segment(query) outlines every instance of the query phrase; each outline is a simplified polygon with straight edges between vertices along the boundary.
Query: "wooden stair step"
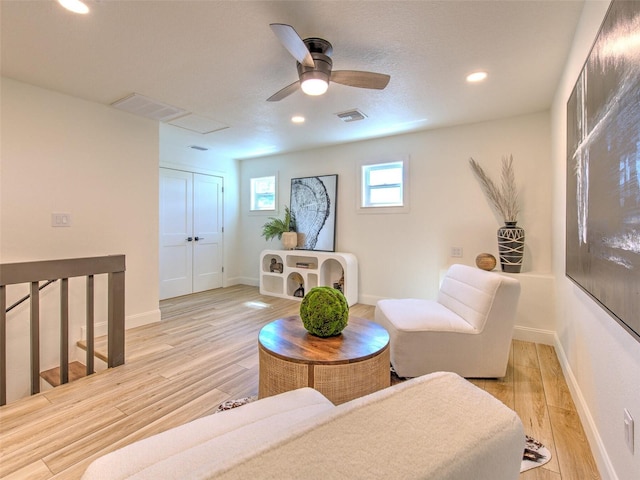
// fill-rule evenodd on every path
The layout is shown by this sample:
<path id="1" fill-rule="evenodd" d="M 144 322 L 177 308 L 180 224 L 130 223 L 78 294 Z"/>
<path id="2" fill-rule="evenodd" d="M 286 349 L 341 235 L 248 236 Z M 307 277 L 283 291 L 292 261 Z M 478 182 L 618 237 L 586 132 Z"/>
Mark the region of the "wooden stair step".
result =
<path id="1" fill-rule="evenodd" d="M 86 376 L 86 366 L 81 363 L 77 361 L 69 363 L 68 378 L 70 382 Z M 40 375 L 44 380 L 54 387 L 58 387 L 61 383 L 60 378 L 60 367 L 56 367 L 42 372 L 41 371 Z"/>
<path id="2" fill-rule="evenodd" d="M 105 362 L 108 362 L 107 347 L 108 349 L 107 340 L 107 336 L 103 337 L 99 337 L 94 340 L 94 356 Z M 79 340 L 76 344 L 79 348 L 85 351 L 87 350 L 86 340 Z"/>

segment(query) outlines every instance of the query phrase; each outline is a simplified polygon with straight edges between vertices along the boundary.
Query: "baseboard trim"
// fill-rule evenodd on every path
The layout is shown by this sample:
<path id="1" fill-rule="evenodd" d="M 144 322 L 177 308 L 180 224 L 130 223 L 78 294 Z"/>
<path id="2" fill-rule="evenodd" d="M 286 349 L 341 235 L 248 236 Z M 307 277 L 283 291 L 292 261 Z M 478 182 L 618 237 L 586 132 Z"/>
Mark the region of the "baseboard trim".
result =
<path id="1" fill-rule="evenodd" d="M 554 347 L 569 389 L 590 445 L 602 480 L 619 480 L 600 436 L 596 425 L 568 361 L 566 354 L 556 333 L 554 335 Z"/>
<path id="2" fill-rule="evenodd" d="M 370 305 L 375 306 L 379 300 L 381 300 L 389 297 L 382 297 L 370 295 L 364 295 L 360 294 L 358 298 L 358 303 L 366 305 Z"/>
<path id="3" fill-rule="evenodd" d="M 555 340 L 556 336 L 554 331 L 533 328 L 515 325 L 513 335 L 513 339 L 524 341 L 543 344 L 546 345 L 555 345 Z"/>
<path id="4" fill-rule="evenodd" d="M 135 315 L 127 316 L 125 320 L 125 328 L 128 329 L 149 324 L 154 323 L 161 321 L 161 312 L 159 308 L 154 310 Z"/>
<path id="5" fill-rule="evenodd" d="M 155 309 L 144 313 L 127 316 L 125 319 L 125 329 L 128 329 L 145 325 L 158 322 L 161 320 L 161 313 L 159 309 Z M 108 331 L 108 322 L 102 322 L 94 325 L 94 337 L 107 335 Z M 84 325 L 81 329 L 81 340 L 86 340 L 86 328 Z"/>
<path id="6" fill-rule="evenodd" d="M 227 280 L 224 286 L 227 287 L 236 285 L 259 286 L 259 278 L 241 277 L 235 277 Z"/>

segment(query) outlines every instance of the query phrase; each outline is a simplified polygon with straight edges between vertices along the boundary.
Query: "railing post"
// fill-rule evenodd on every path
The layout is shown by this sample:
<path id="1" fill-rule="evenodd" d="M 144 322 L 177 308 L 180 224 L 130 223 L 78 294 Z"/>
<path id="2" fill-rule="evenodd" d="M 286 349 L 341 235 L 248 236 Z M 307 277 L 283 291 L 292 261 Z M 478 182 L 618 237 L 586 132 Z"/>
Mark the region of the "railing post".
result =
<path id="1" fill-rule="evenodd" d="M 31 394 L 37 394 L 40 390 L 40 350 L 39 327 L 39 281 L 35 281 L 31 283 L 30 321 L 31 333 Z"/>
<path id="2" fill-rule="evenodd" d="M 86 354 L 86 376 L 90 375 L 94 373 L 94 351 L 95 347 L 94 342 L 94 276 L 89 274 L 86 278 L 86 347 L 87 345 Z"/>
<path id="3" fill-rule="evenodd" d="M 0 406 L 5 405 L 6 403 L 6 359 L 6 288 L 4 285 L 0 285 Z"/>
<path id="4" fill-rule="evenodd" d="M 108 367 L 115 367 L 124 364 L 125 360 L 125 341 L 124 337 L 125 333 L 125 271 L 108 273 Z"/>
<path id="5" fill-rule="evenodd" d="M 63 384 L 68 383 L 69 363 L 69 308 L 68 285 L 68 278 L 62 278 L 60 285 L 60 383 Z"/>

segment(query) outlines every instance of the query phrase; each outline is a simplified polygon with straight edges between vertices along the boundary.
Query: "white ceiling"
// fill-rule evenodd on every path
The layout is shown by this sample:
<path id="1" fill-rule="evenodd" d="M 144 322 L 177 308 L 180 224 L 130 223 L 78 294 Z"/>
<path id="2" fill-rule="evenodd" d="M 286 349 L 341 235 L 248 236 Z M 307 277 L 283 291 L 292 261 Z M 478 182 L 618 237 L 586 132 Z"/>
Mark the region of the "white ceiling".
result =
<path id="1" fill-rule="evenodd" d="M 52 0 L 1 0 L 1 75 L 106 105 L 135 92 L 210 119 L 230 127 L 207 135 L 193 134 L 173 126 L 174 131 L 188 134 L 176 140 L 206 146 L 224 157 L 246 158 L 362 139 L 542 111 L 549 108 L 584 2 L 559 0 L 531 1 L 367 1 L 189 1 L 87 0 L 91 12 L 85 16 L 69 13 Z M 265 101 L 272 94 L 297 79 L 295 62 L 270 30 L 269 23 L 292 24 L 302 38 L 317 36 L 332 42 L 334 70 L 366 70 L 392 75 L 386 90 L 367 90 L 332 84 L 324 97 L 309 97 L 299 92 L 277 103 Z M 343 123 L 334 114 L 356 108 L 369 117 L 359 122 Z M 464 76 L 478 69 L 488 70 L 490 78 L 482 84 L 468 85 Z M 306 116 L 306 123 L 296 126 L 289 121 L 293 114 Z"/>

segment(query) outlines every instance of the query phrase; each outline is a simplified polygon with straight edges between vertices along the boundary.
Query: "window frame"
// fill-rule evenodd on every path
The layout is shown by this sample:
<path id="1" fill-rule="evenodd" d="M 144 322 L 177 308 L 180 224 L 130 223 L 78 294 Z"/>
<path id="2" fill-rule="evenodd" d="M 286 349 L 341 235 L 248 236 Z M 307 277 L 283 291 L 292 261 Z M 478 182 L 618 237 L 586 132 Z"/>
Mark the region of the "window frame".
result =
<path id="1" fill-rule="evenodd" d="M 268 174 L 256 176 L 251 176 L 249 179 L 249 213 L 256 215 L 267 214 L 272 215 L 278 211 L 278 175 L 274 173 L 275 174 Z M 273 208 L 263 209 L 253 208 L 256 206 L 254 202 L 254 198 L 255 194 L 254 189 L 255 181 L 262 179 L 268 178 L 273 177 L 274 191 L 274 195 Z"/>
<path id="2" fill-rule="evenodd" d="M 386 155 L 381 158 L 365 160 L 358 163 L 358 175 L 357 173 L 358 183 L 356 205 L 357 213 L 372 214 L 378 214 L 407 213 L 410 211 L 409 198 L 409 155 L 405 154 Z M 398 163 L 402 165 L 402 181 L 401 185 L 402 193 L 402 205 L 387 205 L 365 204 L 365 196 L 366 190 L 372 188 L 365 183 L 366 179 L 365 170 L 370 167 L 389 165 Z"/>

